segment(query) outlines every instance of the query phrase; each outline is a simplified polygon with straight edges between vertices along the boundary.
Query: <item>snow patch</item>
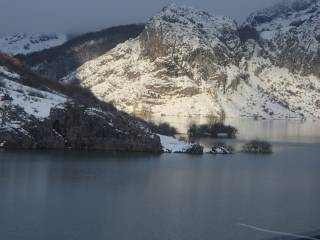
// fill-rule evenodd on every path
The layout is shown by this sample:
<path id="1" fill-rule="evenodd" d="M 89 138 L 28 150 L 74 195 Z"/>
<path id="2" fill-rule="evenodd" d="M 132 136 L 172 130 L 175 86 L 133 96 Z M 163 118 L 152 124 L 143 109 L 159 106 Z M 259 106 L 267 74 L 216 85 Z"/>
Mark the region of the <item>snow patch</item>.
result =
<path id="1" fill-rule="evenodd" d="M 169 153 L 184 153 L 193 146 L 193 144 L 178 140 L 176 138 L 162 135 L 158 134 L 158 135 L 160 138 L 161 144 L 164 152 Z"/>
<path id="2" fill-rule="evenodd" d="M 24 54 L 25 55 L 30 53 L 37 52 L 54 47 L 61 45 L 67 41 L 67 36 L 64 34 L 31 34 L 24 33 L 18 34 L 8 35 L 4 37 L 0 38 L 0 51 L 10 55 Z"/>
<path id="3" fill-rule="evenodd" d="M 10 72 L 5 66 L 0 66 L 0 74 L 2 74 L 7 77 L 9 78 L 16 79 L 20 79 L 20 75 L 19 74 Z"/>
<path id="4" fill-rule="evenodd" d="M 25 112 L 38 118 L 45 118 L 49 116 L 51 108 L 55 107 L 58 105 L 66 102 L 67 98 L 64 96 L 48 92 L 29 87 L 8 79 L 3 79 L 2 81 L 5 85 L 5 87 L 0 87 L 0 91 L 9 95 L 13 99 L 10 102 L 10 104 L 23 108 Z"/>

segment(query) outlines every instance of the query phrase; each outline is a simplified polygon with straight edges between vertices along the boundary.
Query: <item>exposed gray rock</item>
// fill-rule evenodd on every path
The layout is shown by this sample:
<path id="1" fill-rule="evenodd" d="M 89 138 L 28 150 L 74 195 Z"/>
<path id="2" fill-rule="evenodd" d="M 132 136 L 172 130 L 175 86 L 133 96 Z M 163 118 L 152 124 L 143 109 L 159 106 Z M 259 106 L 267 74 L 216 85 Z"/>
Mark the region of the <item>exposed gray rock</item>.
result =
<path id="1" fill-rule="evenodd" d="M 85 150 L 106 150 L 129 151 L 160 152 L 161 150 L 161 146 L 159 137 L 151 132 L 143 125 L 131 119 L 127 116 L 117 112 L 105 112 L 101 110 L 93 108 L 88 108 L 80 105 L 68 104 L 61 108 L 53 108 L 49 117 L 45 124 L 47 128 L 51 128 L 64 139 L 66 148 Z"/>
<path id="2" fill-rule="evenodd" d="M 0 147 L 6 149 L 61 149 L 115 151 L 153 152 L 158 153 L 162 151 L 159 137 L 151 132 L 142 124 L 124 114 L 116 112 L 105 112 L 98 109 L 90 108 L 72 103 L 67 103 L 51 110 L 50 116 L 43 121 L 41 121 L 25 113 L 24 111 L 13 106 L 7 106 L 6 110 L 1 109 L 1 114 L 5 114 L 6 118 L 2 118 L 2 122 L 0 126 Z"/>
<path id="3" fill-rule="evenodd" d="M 186 153 L 194 155 L 202 155 L 203 153 L 203 146 L 202 146 L 198 144 L 194 144 L 190 147 L 192 148 L 187 149 L 186 152 Z"/>

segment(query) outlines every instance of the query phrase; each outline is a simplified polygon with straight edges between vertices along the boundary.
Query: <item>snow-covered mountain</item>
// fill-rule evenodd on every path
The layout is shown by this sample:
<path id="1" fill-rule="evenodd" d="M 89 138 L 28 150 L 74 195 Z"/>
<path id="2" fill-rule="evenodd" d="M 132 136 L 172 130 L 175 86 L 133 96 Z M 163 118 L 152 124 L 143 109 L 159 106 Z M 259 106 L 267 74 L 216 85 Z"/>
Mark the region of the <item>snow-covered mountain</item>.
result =
<path id="1" fill-rule="evenodd" d="M 8 35 L 0 38 L 0 52 L 2 52 L 11 55 L 23 54 L 23 55 L 41 51 L 47 49 L 61 45 L 67 41 L 67 36 L 64 34 L 31 34 L 24 33 L 18 34 Z"/>
<path id="2" fill-rule="evenodd" d="M 101 100 L 112 102 L 119 108 L 128 112 L 146 112 L 162 115 L 205 115 L 218 117 L 259 116 L 267 118 L 320 118 L 319 41 L 318 33 L 319 27 L 319 0 L 291 0 L 253 14 L 248 19 L 241 27 L 237 26 L 236 22 L 228 17 L 211 15 L 203 11 L 187 7 L 178 7 L 174 5 L 164 8 L 160 14 L 150 19 L 142 33 L 136 38 L 119 45 L 101 56 L 84 64 L 68 76 L 61 80 L 66 83 L 77 82 L 89 89 Z"/>
<path id="3" fill-rule="evenodd" d="M 211 16 L 207 13 L 186 7 L 182 8 L 172 5 L 163 10 L 159 15 L 151 19 L 140 36 L 119 45 L 104 55 L 83 65 L 76 71 L 65 79 L 65 81 L 79 80 L 83 86 L 88 87 L 100 98 L 106 101 L 112 101 L 120 109 L 131 112 L 142 112 L 146 111 L 155 113 L 172 115 L 183 114 L 201 114 L 205 115 L 221 113 L 222 109 L 217 102 L 215 87 L 222 85 L 223 80 L 219 77 L 227 71 L 237 72 L 237 49 L 241 43 L 237 35 L 237 24 L 228 17 L 218 16 Z"/>

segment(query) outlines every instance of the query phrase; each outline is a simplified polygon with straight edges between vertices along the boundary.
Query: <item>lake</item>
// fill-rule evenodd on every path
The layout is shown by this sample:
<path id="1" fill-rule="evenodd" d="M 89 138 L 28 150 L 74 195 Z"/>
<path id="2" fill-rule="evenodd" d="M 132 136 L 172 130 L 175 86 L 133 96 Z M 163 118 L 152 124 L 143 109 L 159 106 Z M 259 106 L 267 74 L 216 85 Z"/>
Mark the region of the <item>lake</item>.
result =
<path id="1" fill-rule="evenodd" d="M 320 136 L 318 123 L 251 121 L 242 120 L 235 125 L 241 128 L 239 138 L 230 143 L 238 144 L 257 137 L 272 141 L 275 147 L 275 153 L 271 155 L 251 155 L 239 153 L 226 156 L 215 156 L 211 155 L 195 156 L 172 154 L 153 155 L 138 153 L 88 153 L 66 152 L 0 152 L 0 239 L 9 240 L 104 240 L 108 239 L 149 240 L 207 240 L 211 239 L 226 240 L 242 239 L 249 240 L 269 239 L 278 235 L 255 230 L 240 224 L 246 224 L 271 230 L 298 234 L 320 230 Z M 203 139 L 203 143 L 210 144 L 211 139 Z"/>

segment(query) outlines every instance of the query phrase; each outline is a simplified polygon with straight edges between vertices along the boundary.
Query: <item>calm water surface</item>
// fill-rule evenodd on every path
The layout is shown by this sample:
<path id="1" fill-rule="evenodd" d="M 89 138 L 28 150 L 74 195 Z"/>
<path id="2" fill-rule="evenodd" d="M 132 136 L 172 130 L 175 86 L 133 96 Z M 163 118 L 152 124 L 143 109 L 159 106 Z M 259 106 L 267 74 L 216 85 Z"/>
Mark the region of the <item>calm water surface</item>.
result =
<path id="1" fill-rule="evenodd" d="M 238 153 L 230 156 L 213 156 L 209 155 L 197 156 L 166 154 L 160 155 L 136 154 L 39 152 L 0 152 L 0 239 L 9 240 L 107 240 L 111 239 L 128 240 L 200 240 L 268 239 L 275 236 L 243 227 L 239 223 L 249 224 L 278 231 L 301 233 L 320 229 L 320 142 L 317 133 L 319 128 L 314 127 L 311 135 L 300 126 L 298 131 L 293 131 L 289 134 L 273 139 L 280 131 L 270 126 L 274 133 L 270 139 L 276 143 L 276 150 L 273 155 L 261 156 Z M 270 127 L 262 135 L 267 138 Z M 246 140 L 240 136 L 239 141 Z"/>

